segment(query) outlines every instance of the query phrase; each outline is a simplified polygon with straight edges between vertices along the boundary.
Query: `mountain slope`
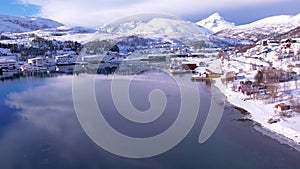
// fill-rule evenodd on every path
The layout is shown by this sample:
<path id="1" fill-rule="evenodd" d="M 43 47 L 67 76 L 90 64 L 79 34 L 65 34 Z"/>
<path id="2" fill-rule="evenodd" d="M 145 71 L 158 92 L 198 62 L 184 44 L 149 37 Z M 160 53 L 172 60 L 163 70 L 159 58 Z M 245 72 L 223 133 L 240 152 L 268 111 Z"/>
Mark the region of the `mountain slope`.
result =
<path id="1" fill-rule="evenodd" d="M 300 25 L 300 14 L 296 15 L 297 16 L 285 15 L 275 16 L 262 19 L 252 23 L 244 25 L 242 25 L 228 29 L 226 29 L 216 33 L 215 35 L 225 37 L 242 40 L 249 40 L 255 42 L 256 42 L 262 39 L 272 36 L 272 37 L 289 31 L 295 28 Z"/>
<path id="2" fill-rule="evenodd" d="M 207 18 L 200 21 L 196 23 L 198 25 L 208 29 L 214 32 L 215 33 L 225 29 L 232 28 L 236 27 L 234 23 L 231 23 L 223 19 L 219 14 L 220 13 L 215 13 L 213 14 Z"/>
<path id="3" fill-rule="evenodd" d="M 278 39 L 279 40 L 283 39 L 296 38 L 300 38 L 300 26 L 294 29 L 291 29 L 293 30 L 287 32 L 274 37 L 274 39 Z"/>
<path id="4" fill-rule="evenodd" d="M 204 28 L 199 26 L 194 23 L 176 18 L 172 16 L 165 15 L 151 14 L 147 15 L 146 13 L 142 15 L 138 15 L 129 17 L 113 23 L 109 25 L 107 25 L 100 29 L 99 33 L 105 33 L 123 36 L 142 35 L 140 34 L 147 35 L 152 34 L 156 35 L 181 36 L 208 36 L 214 33 Z"/>
<path id="5" fill-rule="evenodd" d="M 147 41 L 147 39 L 153 39 L 158 40 L 162 38 L 165 41 L 173 40 L 175 39 L 186 45 L 197 44 L 200 46 L 210 46 L 212 45 L 209 39 L 213 32 L 194 23 L 188 21 L 182 20 L 173 16 L 166 15 L 160 14 L 143 14 L 127 17 L 100 28 L 97 34 L 92 41 L 96 41 L 109 39 L 114 40 L 112 39 L 124 38 L 132 36 L 137 36 L 143 38 Z"/>
<path id="6" fill-rule="evenodd" d="M 14 16 L 0 15 L 0 32 L 10 32 L 14 33 L 19 32 L 27 32 L 31 31 L 45 29 L 50 28 L 54 28 L 64 25 L 60 23 L 49 19 L 48 19 L 33 17 L 18 17 Z"/>

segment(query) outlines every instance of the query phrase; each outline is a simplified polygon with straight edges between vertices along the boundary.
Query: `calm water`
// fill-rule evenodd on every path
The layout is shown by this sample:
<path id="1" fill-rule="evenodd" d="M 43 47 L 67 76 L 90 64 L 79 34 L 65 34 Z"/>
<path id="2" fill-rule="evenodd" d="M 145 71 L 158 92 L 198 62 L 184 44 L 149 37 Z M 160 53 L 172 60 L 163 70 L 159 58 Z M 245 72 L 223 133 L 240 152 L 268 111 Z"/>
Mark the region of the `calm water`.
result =
<path id="1" fill-rule="evenodd" d="M 211 138 L 203 144 L 199 144 L 198 138 L 208 111 L 210 103 L 210 87 L 201 82 L 195 82 L 199 85 L 201 99 L 199 112 L 197 120 L 191 131 L 185 139 L 173 149 L 163 154 L 151 158 L 141 159 L 131 159 L 119 157 L 109 153 L 96 145 L 87 135 L 82 128 L 75 114 L 72 97 L 72 81 L 73 75 L 64 75 L 50 78 L 25 78 L 9 81 L 0 82 L 0 169 L 7 169 L 113 169 L 117 168 L 134 169 L 181 169 L 185 168 L 194 169 L 296 169 L 300 167 L 300 153 L 254 130 L 251 123 L 244 123 L 236 121 L 241 115 L 229 106 L 226 107 L 220 124 Z M 165 92 L 168 100 L 164 114 L 154 122 L 142 125 L 130 122 L 119 115 L 113 104 L 110 92 L 111 76 L 95 75 L 95 81 L 96 87 L 95 92 L 98 103 L 105 118 L 118 132 L 134 137 L 147 137 L 156 135 L 167 129 L 174 121 L 178 114 L 180 99 L 178 89 L 170 76 L 162 73 L 149 73 L 145 75 L 138 75 L 130 87 L 130 97 L 134 106 L 141 111 L 149 108 L 148 96 L 151 90 L 159 88 Z"/>

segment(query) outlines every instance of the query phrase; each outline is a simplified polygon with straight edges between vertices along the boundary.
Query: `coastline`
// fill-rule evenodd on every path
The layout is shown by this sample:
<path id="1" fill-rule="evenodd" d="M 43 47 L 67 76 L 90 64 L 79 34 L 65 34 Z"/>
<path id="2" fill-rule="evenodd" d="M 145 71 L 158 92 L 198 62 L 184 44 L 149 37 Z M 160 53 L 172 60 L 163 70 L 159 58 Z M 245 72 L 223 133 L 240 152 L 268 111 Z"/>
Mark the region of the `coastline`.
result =
<path id="1" fill-rule="evenodd" d="M 243 99 L 244 95 L 232 91 L 228 91 L 228 88 L 225 93 L 223 93 L 226 97 L 226 102 L 235 110 L 240 112 L 247 121 L 253 121 L 253 128 L 259 132 L 271 138 L 276 140 L 282 144 L 285 144 L 296 150 L 300 152 L 300 133 L 292 128 L 293 127 L 299 126 L 295 123 L 289 127 L 281 124 L 281 122 L 289 122 L 289 119 L 280 119 L 279 123 L 269 124 L 267 121 L 268 118 L 274 117 L 273 109 L 272 108 L 274 104 L 267 104 L 265 105 L 259 101 L 253 100 L 248 100 L 244 101 Z M 294 115 L 299 119 L 299 115 Z M 261 113 L 262 111 L 266 111 L 265 113 Z M 292 116 L 290 120 L 294 118 Z"/>
<path id="2" fill-rule="evenodd" d="M 231 106 L 233 110 L 235 110 L 241 113 L 242 117 L 241 119 L 237 119 L 237 121 L 244 122 L 250 121 L 253 122 L 253 128 L 259 132 L 271 138 L 276 140 L 282 144 L 285 144 L 294 149 L 300 152 L 300 113 L 292 112 L 292 117 L 280 117 L 274 113 L 274 105 L 277 103 L 269 104 L 265 104 L 260 100 L 246 99 L 250 97 L 236 91 L 232 91 L 230 83 L 227 87 L 218 79 L 216 79 L 214 86 L 222 93 L 225 98 L 225 103 Z M 267 122 L 269 118 L 278 118 L 278 122 L 271 124 Z"/>

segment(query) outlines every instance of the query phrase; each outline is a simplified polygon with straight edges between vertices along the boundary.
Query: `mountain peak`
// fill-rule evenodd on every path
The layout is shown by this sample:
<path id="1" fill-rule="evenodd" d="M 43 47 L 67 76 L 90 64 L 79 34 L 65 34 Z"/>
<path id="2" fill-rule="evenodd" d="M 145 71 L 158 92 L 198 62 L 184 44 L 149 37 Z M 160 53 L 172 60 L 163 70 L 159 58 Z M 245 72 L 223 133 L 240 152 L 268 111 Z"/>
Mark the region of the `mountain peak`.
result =
<path id="1" fill-rule="evenodd" d="M 222 30 L 230 28 L 235 27 L 235 24 L 233 23 L 231 23 L 223 19 L 217 11 L 216 13 L 214 13 L 207 18 L 202 20 L 198 22 L 197 23 L 197 24 L 210 30 L 216 33 Z"/>
<path id="2" fill-rule="evenodd" d="M 218 12 L 216 12 L 214 13 L 207 18 L 207 20 L 224 20 L 220 15 Z"/>

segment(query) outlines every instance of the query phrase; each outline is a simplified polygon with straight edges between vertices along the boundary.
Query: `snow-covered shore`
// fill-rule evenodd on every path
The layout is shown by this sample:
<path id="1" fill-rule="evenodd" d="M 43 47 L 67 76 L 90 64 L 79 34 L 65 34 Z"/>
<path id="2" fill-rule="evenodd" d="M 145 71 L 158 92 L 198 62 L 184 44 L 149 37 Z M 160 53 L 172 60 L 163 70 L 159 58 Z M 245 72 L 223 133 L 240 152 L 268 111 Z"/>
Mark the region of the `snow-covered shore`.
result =
<path id="1" fill-rule="evenodd" d="M 251 97 L 246 95 L 241 92 L 232 89 L 234 83 L 228 83 L 226 87 L 219 79 L 215 84 L 219 89 L 226 97 L 226 101 L 232 105 L 251 113 L 245 117 L 259 124 L 259 128 L 258 130 L 263 132 L 279 141 L 289 145 L 300 151 L 300 113 L 292 111 L 288 112 L 288 116 L 283 116 L 276 112 L 274 108 L 276 104 L 286 101 L 283 98 L 283 101 L 277 101 L 273 103 L 268 104 L 264 103 L 264 100 L 254 99 Z M 297 98 L 299 97 L 300 89 L 296 89 L 294 80 L 287 83 L 290 87 L 291 92 L 290 96 Z M 268 123 L 269 119 L 272 119 L 276 121 L 275 123 Z M 253 74 L 253 72 L 248 72 L 249 74 Z"/>
<path id="2" fill-rule="evenodd" d="M 250 58 L 246 58 L 242 56 L 231 55 L 228 61 L 224 61 L 222 69 L 226 72 L 230 72 L 231 71 L 239 74 L 243 78 L 233 82 L 229 82 L 225 87 L 220 84 L 216 85 L 225 96 L 229 103 L 250 113 L 246 118 L 248 118 L 255 122 L 259 123 L 259 131 L 268 131 L 268 133 L 272 133 L 275 138 L 281 142 L 289 142 L 292 146 L 300 151 L 300 113 L 295 112 L 295 109 L 291 109 L 282 113 L 278 108 L 275 112 L 275 105 L 282 103 L 287 103 L 292 100 L 299 102 L 300 96 L 300 90 L 297 77 L 294 77 L 293 80 L 289 80 L 281 82 L 274 83 L 277 87 L 276 99 L 272 101 L 268 101 L 268 98 L 264 98 L 265 94 L 258 94 L 262 97 L 257 99 L 254 95 L 249 96 L 238 91 L 239 81 L 250 81 L 255 82 L 254 78 L 258 71 L 269 67 L 266 62 L 259 59 Z M 293 61 L 290 58 L 283 61 L 270 59 L 275 56 L 271 54 L 265 59 L 268 59 L 276 69 L 290 70 L 287 65 L 292 65 Z M 294 72 L 298 72 L 298 68 L 294 68 Z M 257 65 L 254 70 L 253 65 Z M 269 94 L 273 92 L 268 90 Z M 273 103 L 266 103 L 271 102 Z"/>
<path id="3" fill-rule="evenodd" d="M 274 112 L 274 109 L 275 103 L 271 104 L 265 104 L 261 101 L 257 100 L 247 100 L 245 95 L 232 91 L 228 88 L 225 93 L 228 102 L 233 105 L 241 108 L 247 111 L 251 114 L 249 118 L 254 121 L 258 123 L 264 128 L 283 136 L 289 139 L 299 145 L 300 143 L 300 114 L 298 114 L 294 112 L 292 112 L 290 117 L 286 117 L 280 116 Z M 270 124 L 268 121 L 271 118 L 278 120 L 278 122 Z"/>

